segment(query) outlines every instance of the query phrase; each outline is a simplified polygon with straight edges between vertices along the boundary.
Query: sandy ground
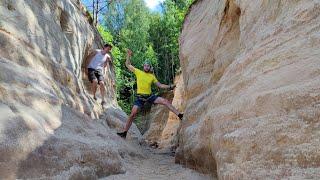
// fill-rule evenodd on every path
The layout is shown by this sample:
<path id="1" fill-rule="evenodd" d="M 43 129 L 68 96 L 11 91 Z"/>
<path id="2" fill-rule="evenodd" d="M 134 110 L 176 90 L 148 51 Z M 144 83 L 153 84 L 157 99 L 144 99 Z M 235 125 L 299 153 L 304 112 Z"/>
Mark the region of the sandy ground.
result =
<path id="1" fill-rule="evenodd" d="M 125 163 L 126 173 L 124 174 L 113 175 L 102 179 L 107 180 L 127 180 L 125 179 L 136 180 L 164 179 L 169 180 L 208 180 L 213 178 L 207 175 L 202 174 L 190 169 L 185 168 L 181 165 L 174 163 L 174 156 L 172 153 L 142 145 L 138 145 L 138 143 L 133 141 L 126 140 L 126 141 L 142 151 L 144 156 L 142 157 L 122 157 L 125 159 Z"/>

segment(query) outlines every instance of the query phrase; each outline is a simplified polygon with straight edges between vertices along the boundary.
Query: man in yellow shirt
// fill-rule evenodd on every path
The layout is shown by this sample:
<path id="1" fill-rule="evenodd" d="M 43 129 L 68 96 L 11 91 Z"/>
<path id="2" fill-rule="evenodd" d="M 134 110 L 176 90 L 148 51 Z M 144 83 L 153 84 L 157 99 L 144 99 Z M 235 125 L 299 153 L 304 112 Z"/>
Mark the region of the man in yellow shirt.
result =
<path id="1" fill-rule="evenodd" d="M 152 104 L 160 104 L 165 106 L 171 111 L 174 113 L 182 120 L 183 116 L 183 114 L 181 113 L 174 107 L 172 105 L 168 100 L 161 97 L 156 96 L 151 93 L 151 85 L 154 84 L 158 87 L 164 89 L 172 89 L 176 86 L 174 85 L 169 85 L 161 84 L 156 78 L 153 73 L 150 72 L 152 66 L 148 63 L 144 63 L 143 70 L 143 71 L 140 70 L 131 65 L 130 58 L 132 54 L 132 50 L 128 50 L 127 55 L 126 63 L 126 67 L 132 72 L 135 74 L 137 81 L 137 96 L 133 107 L 131 111 L 131 113 L 127 121 L 124 131 L 120 133 L 116 133 L 121 137 L 126 138 L 127 132 L 129 129 L 134 119 L 138 112 L 139 108 L 143 107 L 146 101 Z"/>

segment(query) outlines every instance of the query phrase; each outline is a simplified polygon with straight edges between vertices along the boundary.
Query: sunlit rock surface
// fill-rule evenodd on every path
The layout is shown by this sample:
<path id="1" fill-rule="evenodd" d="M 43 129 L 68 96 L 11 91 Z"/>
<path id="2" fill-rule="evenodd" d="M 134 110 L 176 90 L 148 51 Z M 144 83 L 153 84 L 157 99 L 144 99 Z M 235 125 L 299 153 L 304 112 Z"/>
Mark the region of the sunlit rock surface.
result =
<path id="1" fill-rule="evenodd" d="M 101 39 L 89 23 L 79 2 L 74 0 L 49 0 L 45 1 L 27 0 L 0 0 L 0 155 L 0 179 L 50 178 L 65 179 L 94 179 L 112 174 L 125 172 L 121 158 L 129 154 L 133 156 L 141 154 L 136 149 L 127 146 L 109 126 L 119 128 L 124 125 L 127 117 L 118 107 L 115 98 L 114 77 L 113 68 L 109 66 L 106 73 L 107 103 L 105 111 L 100 107 L 100 100 L 95 103 L 88 91 L 88 81 L 83 72 L 83 63 L 90 50 L 102 47 Z M 140 137 L 135 125 L 129 134 L 133 137 Z M 101 120 L 99 115 L 103 115 Z"/>
<path id="2" fill-rule="evenodd" d="M 204 172 L 216 174 L 220 179 L 279 179 L 283 178 L 302 179 L 320 179 L 320 173 L 320 65 L 320 2 L 316 0 L 286 1 L 277 1 L 261 0 L 257 1 L 241 0 L 197 0 L 191 8 L 185 20 L 180 41 L 180 55 L 183 74 L 185 93 L 185 116 L 179 136 L 179 146 L 176 156 L 176 161 Z"/>

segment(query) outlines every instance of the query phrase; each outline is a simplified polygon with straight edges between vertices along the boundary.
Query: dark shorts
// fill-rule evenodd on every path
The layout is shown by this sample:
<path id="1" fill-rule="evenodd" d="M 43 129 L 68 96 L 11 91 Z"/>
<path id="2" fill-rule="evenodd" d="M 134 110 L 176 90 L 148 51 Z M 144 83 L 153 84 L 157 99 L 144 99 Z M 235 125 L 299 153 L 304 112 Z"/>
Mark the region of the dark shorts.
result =
<path id="1" fill-rule="evenodd" d="M 88 68 L 88 78 L 91 83 L 92 83 L 95 78 L 98 82 L 99 83 L 100 81 L 104 81 L 103 73 L 102 70 L 99 69 L 95 70 L 97 69 Z"/>
<path id="2" fill-rule="evenodd" d="M 155 95 L 137 95 L 136 98 L 135 102 L 134 100 L 134 105 L 138 106 L 139 108 L 143 107 L 143 105 L 147 102 L 151 104 L 155 103 L 153 102 L 159 97 Z"/>

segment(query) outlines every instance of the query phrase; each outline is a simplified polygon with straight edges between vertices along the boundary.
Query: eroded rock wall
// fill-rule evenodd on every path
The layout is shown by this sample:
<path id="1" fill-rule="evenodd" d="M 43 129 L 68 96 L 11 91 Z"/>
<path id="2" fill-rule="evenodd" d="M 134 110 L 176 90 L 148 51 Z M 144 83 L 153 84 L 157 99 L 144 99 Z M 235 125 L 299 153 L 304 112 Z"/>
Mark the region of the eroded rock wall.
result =
<path id="1" fill-rule="evenodd" d="M 63 179 L 94 179 L 117 173 L 123 173 L 125 169 L 122 164 L 121 156 L 139 154 L 118 138 L 109 126 L 120 127 L 126 119 L 126 114 L 118 108 L 115 98 L 115 90 L 113 85 L 114 73 L 111 65 L 107 67 L 106 78 L 107 105 L 105 111 L 101 108 L 100 101 L 94 102 L 87 89 L 88 81 L 83 72 L 82 65 L 90 50 L 102 47 L 102 42 L 95 29 L 91 27 L 78 0 L 49 0 L 45 1 L 29 0 L 0 0 L 0 155 L 0 179 L 52 178 Z M 135 136 L 139 136 L 137 129 L 134 125 Z M 104 111 L 103 120 L 97 119 Z"/>
<path id="2" fill-rule="evenodd" d="M 320 179 L 320 145 L 319 141 L 320 109 L 320 2 L 316 0 L 288 1 L 284 0 L 275 1 L 261 0 L 257 1 L 241 0 L 197 0 L 191 8 L 185 20 L 180 41 L 180 56 L 183 73 L 186 102 L 185 118 L 180 131 L 179 147 L 177 151 L 176 161 L 205 172 L 215 174 L 221 179 L 265 179 L 293 178 L 302 179 L 309 178 Z"/>
<path id="3" fill-rule="evenodd" d="M 174 113 L 170 112 L 169 113 L 168 118 L 163 129 L 161 133 L 159 145 L 160 148 L 168 148 L 172 150 L 176 149 L 178 143 L 178 139 L 177 134 L 180 127 L 181 121 Z M 172 100 L 172 105 L 176 108 L 177 108 L 179 112 L 184 112 L 184 98 L 183 81 L 182 76 L 181 74 L 176 76 L 174 83 L 175 83 L 176 87 L 173 92 L 174 96 Z"/>

